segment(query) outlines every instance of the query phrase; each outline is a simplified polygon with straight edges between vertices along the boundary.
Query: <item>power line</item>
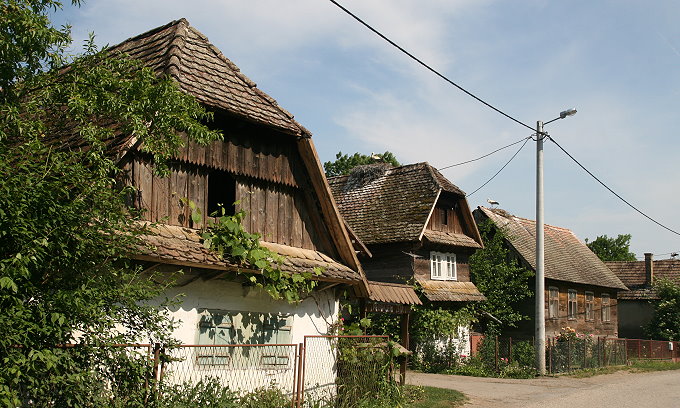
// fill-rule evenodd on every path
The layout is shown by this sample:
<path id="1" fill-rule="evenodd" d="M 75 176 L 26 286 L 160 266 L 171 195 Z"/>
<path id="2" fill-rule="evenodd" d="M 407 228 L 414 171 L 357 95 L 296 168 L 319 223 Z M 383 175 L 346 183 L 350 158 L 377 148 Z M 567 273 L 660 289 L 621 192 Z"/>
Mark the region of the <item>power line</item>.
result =
<path id="1" fill-rule="evenodd" d="M 471 196 L 481 189 L 490 182 L 499 174 L 500 174 L 507 165 L 509 165 L 512 160 L 516 157 L 526 144 L 531 138 L 532 137 L 528 137 L 524 139 L 524 142 L 511 158 L 488 180 L 483 184 L 471 193 L 466 195 L 466 197 L 470 197 Z"/>
<path id="2" fill-rule="evenodd" d="M 507 148 L 517 144 L 527 139 L 531 138 L 532 137 L 528 137 L 519 140 L 503 147 L 497 149 L 489 153 L 474 159 L 469 160 L 462 162 L 454 164 L 439 168 L 439 171 L 458 166 L 466 164 L 482 159 Z"/>
<path id="3" fill-rule="evenodd" d="M 597 177 L 577 160 L 558 143 L 550 136 L 546 134 L 549 139 L 558 146 L 560 150 L 561 150 L 588 174 L 609 191 L 618 198 L 634 210 L 654 223 L 663 228 L 675 234 L 680 236 L 680 232 L 678 232 L 662 224 L 642 211 L 618 194 L 609 187 Z"/>
<path id="4" fill-rule="evenodd" d="M 506 113 L 480 98 L 456 83 L 430 66 L 390 39 L 357 16 L 334 0 L 328 0 L 332 3 L 384 40 L 415 61 L 442 79 L 489 108 L 511 120 L 533 131 L 534 128 L 515 118 Z"/>

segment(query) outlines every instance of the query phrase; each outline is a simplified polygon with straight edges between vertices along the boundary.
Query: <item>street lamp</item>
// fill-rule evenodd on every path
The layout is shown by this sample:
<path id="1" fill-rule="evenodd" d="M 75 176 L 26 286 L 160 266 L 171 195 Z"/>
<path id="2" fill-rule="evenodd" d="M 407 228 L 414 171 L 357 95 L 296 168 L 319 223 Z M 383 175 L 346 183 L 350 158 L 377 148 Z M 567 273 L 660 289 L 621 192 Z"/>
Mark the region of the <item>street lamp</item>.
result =
<path id="1" fill-rule="evenodd" d="M 559 119 L 563 119 L 576 113 L 576 109 L 572 108 L 561 112 L 558 117 L 547 122 L 537 121 L 536 131 L 537 143 L 536 170 L 536 277 L 535 294 L 536 300 L 535 309 L 535 347 L 536 365 L 540 375 L 546 375 L 545 346 L 545 326 L 544 255 L 544 203 L 543 180 L 543 146 L 544 138 L 548 135 L 543 130 L 543 126 Z"/>

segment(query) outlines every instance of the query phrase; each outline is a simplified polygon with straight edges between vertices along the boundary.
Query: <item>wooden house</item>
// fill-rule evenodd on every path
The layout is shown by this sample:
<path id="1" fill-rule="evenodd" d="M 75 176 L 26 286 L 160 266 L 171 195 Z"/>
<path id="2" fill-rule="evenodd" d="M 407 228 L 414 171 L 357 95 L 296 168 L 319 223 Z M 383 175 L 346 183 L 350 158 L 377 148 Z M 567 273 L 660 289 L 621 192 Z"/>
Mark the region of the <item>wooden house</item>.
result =
<path id="1" fill-rule="evenodd" d="M 618 323 L 619 337 L 636 339 L 647 338 L 644 329 L 651 321 L 654 311 L 652 302 L 660 300 L 654 288 L 655 281 L 659 279 L 666 279 L 680 285 L 680 260 L 674 259 L 654 260 L 652 253 L 645 253 L 645 260 L 628 262 L 622 261 L 605 262 L 608 268 L 614 272 L 629 290 L 618 294 L 618 308 L 619 314 Z"/>
<path id="2" fill-rule="evenodd" d="M 548 225 L 544 226 L 545 245 L 545 320 L 546 336 L 551 337 L 557 335 L 564 327 L 570 327 L 580 333 L 616 337 L 618 333 L 617 322 L 619 315 L 617 305 L 618 293 L 627 289 L 616 275 L 582 242 L 568 229 Z M 536 264 L 536 222 L 532 220 L 516 217 L 501 209 L 493 209 L 478 207 L 473 213 L 478 224 L 490 220 L 495 226 L 505 232 L 508 246 L 520 264 L 535 272 Z M 530 316 L 530 320 L 522 322 L 517 329 L 507 333 L 514 336 L 532 337 L 534 333 L 535 297 L 533 296 L 522 304 L 521 310 L 523 314 Z M 535 286 L 535 279 L 531 278 L 529 285 L 533 292 Z"/>
<path id="3" fill-rule="evenodd" d="M 350 175 L 330 178 L 329 183 L 341 213 L 354 232 L 370 251 L 372 257 L 361 260 L 367 277 L 373 281 L 400 283 L 415 283 L 422 288 L 422 293 L 428 301 L 440 303 L 442 306 L 455 309 L 471 301 L 479 301 L 485 299 L 470 280 L 468 258 L 477 249 L 482 247 L 482 242 L 463 192 L 426 162 L 397 167 L 381 164 L 355 167 Z"/>
<path id="4" fill-rule="evenodd" d="M 184 344 L 276 343 L 300 343 L 305 335 L 325 334 L 329 326 L 337 320 L 339 306 L 336 290 L 343 287 L 360 296 L 368 297 L 369 289 L 346 229 L 335 205 L 311 139 L 311 134 L 274 100 L 263 92 L 197 30 L 181 19 L 127 40 L 113 48 L 145 63 L 161 75 L 169 75 L 179 86 L 214 113 L 215 122 L 208 124 L 222 130 L 225 141 L 216 141 L 207 146 L 188 143 L 170 163 L 170 176 L 164 177 L 155 176 L 153 159 L 141 151 L 139 142 L 131 135 L 120 143 L 120 165 L 125 171 L 126 181 L 138 190 L 133 204 L 144 210 L 152 232 L 144 238 L 153 246 L 135 258 L 150 271 L 170 273 L 181 269 L 185 273 L 169 294 L 184 294 L 182 303 L 171 311 L 172 316 L 182 322 L 175 335 Z M 193 221 L 187 201 L 193 202 L 205 218 L 224 203 L 228 211 L 245 210 L 244 227 L 248 232 L 261 234 L 261 245 L 286 257 L 282 270 L 296 273 L 320 268 L 319 285 L 311 297 L 297 304 L 273 300 L 265 293 L 243 285 L 245 279 L 235 273 L 238 267 L 203 247 L 199 233 L 202 223 Z"/>

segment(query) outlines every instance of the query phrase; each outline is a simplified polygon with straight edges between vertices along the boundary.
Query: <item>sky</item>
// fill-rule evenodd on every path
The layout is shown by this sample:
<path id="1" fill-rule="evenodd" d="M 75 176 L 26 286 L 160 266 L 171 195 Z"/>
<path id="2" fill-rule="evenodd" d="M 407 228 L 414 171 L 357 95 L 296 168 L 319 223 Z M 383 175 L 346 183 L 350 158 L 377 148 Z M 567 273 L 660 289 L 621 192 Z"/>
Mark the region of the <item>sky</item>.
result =
<path id="1" fill-rule="evenodd" d="M 343 5 L 423 61 L 474 94 L 531 127 L 558 117 L 566 108 L 577 108 L 577 115 L 550 123 L 545 130 L 565 149 L 618 194 L 665 226 L 680 232 L 678 215 L 680 160 L 680 28 L 680 1 L 584 0 L 557 1 L 543 0 L 338 0 Z M 426 161 L 438 168 L 466 161 L 532 135 L 532 131 L 504 117 L 451 86 L 379 38 L 327 0 L 87 0 L 80 8 L 68 5 L 52 17 L 56 24 L 72 24 L 74 41 L 78 46 L 94 31 L 97 45 L 113 44 L 184 16 L 264 91 L 311 131 L 322 163 L 334 159 L 336 153 L 393 152 L 402 164 Z M 571 229 L 581 239 L 632 234 L 631 249 L 641 260 L 645 252 L 656 254 L 655 259 L 667 259 L 671 252 L 680 252 L 680 236 L 661 228 L 627 206 L 591 178 L 552 143 L 545 142 L 545 223 Z M 536 144 L 532 139 L 496 178 L 468 198 L 471 208 L 486 204 L 489 197 L 515 216 L 535 219 L 535 168 Z M 491 178 L 519 148 L 521 143 L 484 159 L 441 171 L 446 177 L 469 194 Z"/>

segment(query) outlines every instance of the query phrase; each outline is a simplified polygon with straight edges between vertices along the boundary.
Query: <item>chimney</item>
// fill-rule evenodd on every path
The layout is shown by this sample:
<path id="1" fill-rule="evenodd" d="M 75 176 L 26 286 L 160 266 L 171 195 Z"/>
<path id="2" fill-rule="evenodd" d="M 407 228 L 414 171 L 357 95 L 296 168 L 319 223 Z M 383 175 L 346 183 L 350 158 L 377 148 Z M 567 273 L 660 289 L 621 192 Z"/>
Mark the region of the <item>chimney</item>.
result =
<path id="1" fill-rule="evenodd" d="M 653 286 L 654 282 L 653 259 L 653 254 L 651 253 L 646 253 L 644 254 L 645 258 L 645 273 L 646 271 L 645 279 L 646 277 L 645 284 L 648 286 Z"/>

